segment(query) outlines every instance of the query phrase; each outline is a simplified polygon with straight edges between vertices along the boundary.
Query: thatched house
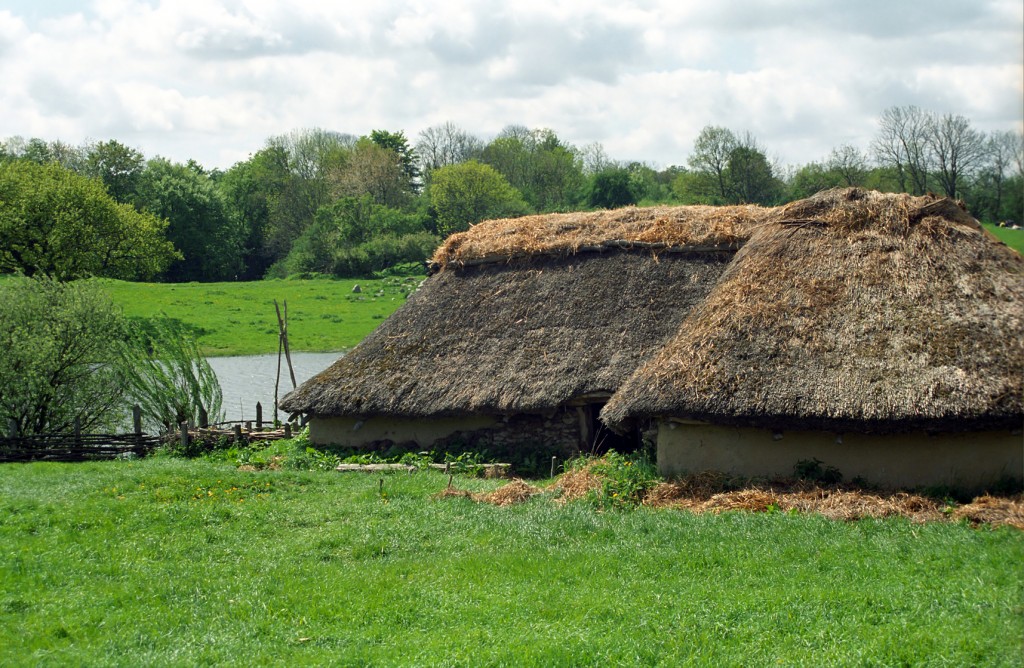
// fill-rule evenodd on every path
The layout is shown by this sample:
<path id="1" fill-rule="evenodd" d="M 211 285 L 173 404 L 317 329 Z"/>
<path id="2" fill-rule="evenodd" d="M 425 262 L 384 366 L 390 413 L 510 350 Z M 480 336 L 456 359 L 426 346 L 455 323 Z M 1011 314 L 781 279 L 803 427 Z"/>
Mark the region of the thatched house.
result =
<path id="1" fill-rule="evenodd" d="M 541 216 L 486 222 L 448 240 L 435 257 L 436 271 L 403 307 L 349 354 L 284 399 L 283 409 L 309 413 L 313 440 L 356 445 L 377 441 L 414 442 L 426 447 L 448 438 L 489 445 L 492 452 L 541 444 L 569 450 L 613 441 L 603 423 L 628 436 L 643 432 L 656 440 L 663 473 L 715 469 L 745 475 L 789 474 L 798 461 L 820 460 L 846 475 L 891 485 L 977 485 L 1005 475 L 1020 478 L 1024 464 L 1022 385 L 1024 362 L 1024 263 L 951 200 L 846 190 L 830 191 L 784 207 L 679 207 Z"/>
<path id="2" fill-rule="evenodd" d="M 795 462 L 821 460 L 851 478 L 858 476 L 879 484 L 977 486 L 1005 476 L 1021 479 L 1024 462 L 1022 383 L 1024 376 L 1024 264 L 1020 256 L 986 233 L 974 219 L 949 199 L 882 194 L 853 189 L 830 191 L 778 209 L 765 219 L 700 306 L 692 310 L 669 343 L 622 386 L 604 410 L 603 419 L 619 427 L 648 420 L 656 421 L 659 466 L 666 473 L 712 469 L 747 475 L 791 474 Z"/>
<path id="3" fill-rule="evenodd" d="M 703 300 L 765 210 L 751 206 L 734 207 L 671 207 L 537 216 L 485 222 L 452 237 L 435 253 L 433 273 L 391 318 L 335 364 L 288 395 L 280 407 L 311 414 L 311 437 L 315 442 L 360 445 L 385 441 L 442 447 L 444 439 L 485 446 L 493 455 L 521 447 L 565 455 L 598 443 L 623 445 L 596 420 L 600 408 L 628 377 L 675 333 L 689 311 Z"/>

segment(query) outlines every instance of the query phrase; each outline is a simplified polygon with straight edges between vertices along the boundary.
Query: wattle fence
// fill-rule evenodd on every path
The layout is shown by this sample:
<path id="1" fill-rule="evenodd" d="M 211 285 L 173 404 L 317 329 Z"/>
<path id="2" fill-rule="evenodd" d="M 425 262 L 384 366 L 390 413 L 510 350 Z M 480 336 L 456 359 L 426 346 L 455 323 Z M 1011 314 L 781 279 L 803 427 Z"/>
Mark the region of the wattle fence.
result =
<path id="1" fill-rule="evenodd" d="M 0 463 L 7 462 L 48 461 L 72 462 L 132 456 L 143 457 L 160 445 L 180 444 L 181 450 L 187 452 L 193 444 L 200 449 L 214 447 L 220 443 L 226 442 L 250 444 L 293 438 L 292 422 L 264 427 L 261 403 L 256 403 L 256 425 L 250 421 L 208 424 L 206 411 L 199 407 L 200 425 L 181 423 L 179 431 L 161 435 L 147 435 L 142 430 L 141 409 L 137 406 L 132 407 L 134 432 L 127 434 L 82 434 L 77 422 L 74 433 L 17 436 L 15 424 L 10 425 L 8 435 L 0 434 Z"/>
<path id="2" fill-rule="evenodd" d="M 54 461 L 73 462 L 129 456 L 145 456 L 164 441 L 161 437 L 144 434 L 129 434 L 125 435 L 107 434 L 52 434 L 17 437 L 0 437 L 0 462 Z"/>

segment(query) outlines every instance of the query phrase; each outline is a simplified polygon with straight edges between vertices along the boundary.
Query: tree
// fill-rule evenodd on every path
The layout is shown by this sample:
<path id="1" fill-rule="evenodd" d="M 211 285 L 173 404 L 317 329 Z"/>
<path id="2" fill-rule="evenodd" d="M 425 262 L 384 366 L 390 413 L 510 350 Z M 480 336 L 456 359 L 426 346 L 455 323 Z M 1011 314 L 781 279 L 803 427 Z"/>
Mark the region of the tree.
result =
<path id="1" fill-rule="evenodd" d="M 287 256 L 293 242 L 313 221 L 317 211 L 336 196 L 332 191 L 358 140 L 351 135 L 317 129 L 309 129 L 270 138 L 263 153 L 264 174 L 270 177 L 267 181 L 269 187 L 267 195 L 271 203 L 266 231 L 266 250 L 273 261 Z"/>
<path id="2" fill-rule="evenodd" d="M 845 144 L 832 149 L 826 163 L 827 170 L 841 177 L 843 186 L 863 186 L 869 170 L 866 158 L 859 149 L 849 144 Z"/>
<path id="3" fill-rule="evenodd" d="M 403 132 L 394 133 L 382 130 L 373 130 L 370 135 L 370 140 L 380 148 L 392 151 L 398 158 L 401 169 L 406 179 L 405 189 L 410 193 L 417 193 L 420 174 L 416 152 L 409 144 Z"/>
<path id="4" fill-rule="evenodd" d="M 799 168 L 789 180 L 789 198 L 794 199 L 801 199 L 809 197 L 820 191 L 845 185 L 845 179 L 840 173 L 817 162 L 811 162 Z"/>
<path id="5" fill-rule="evenodd" d="M 100 180 L 105 186 L 109 194 L 117 201 L 124 204 L 133 204 L 136 197 L 140 178 L 144 168 L 144 155 L 139 151 L 113 140 L 93 144 L 87 148 L 83 171 L 86 175 Z"/>
<path id="6" fill-rule="evenodd" d="M 277 259 L 271 249 L 271 233 L 273 216 L 280 201 L 279 197 L 289 176 L 286 165 L 288 160 L 277 153 L 278 149 L 267 148 L 258 152 L 245 161 L 237 163 L 225 172 L 217 182 L 217 186 L 223 195 L 229 216 L 238 222 L 241 227 L 241 262 L 243 266 L 240 276 L 243 280 L 254 280 L 263 278 L 273 261 Z"/>
<path id="7" fill-rule="evenodd" d="M 611 209 L 635 204 L 639 199 L 629 170 L 621 167 L 608 167 L 592 176 L 588 185 L 587 194 L 587 201 L 590 206 Z"/>
<path id="8" fill-rule="evenodd" d="M 240 223 L 228 215 L 227 208 L 221 192 L 198 165 L 192 161 L 188 164 L 173 163 L 160 157 L 149 161 L 141 177 L 138 200 L 141 207 L 168 221 L 167 236 L 185 257 L 171 265 L 165 275 L 170 281 L 203 281 L 232 280 L 242 269 L 240 257 L 244 231 Z"/>
<path id="9" fill-rule="evenodd" d="M 563 144 L 551 129 L 539 129 L 531 130 L 521 125 L 509 125 L 483 150 L 482 162 L 490 165 L 503 175 L 512 187 L 516 188 L 534 210 L 547 211 L 564 209 L 575 205 L 583 182 L 582 163 L 577 157 L 574 148 Z"/>
<path id="10" fill-rule="evenodd" d="M 781 192 L 781 184 L 774 175 L 772 167 L 764 153 L 756 148 L 746 145 L 742 145 L 733 149 L 729 156 L 725 174 L 730 202 L 735 203 L 748 203 L 766 205 L 776 204 Z"/>
<path id="11" fill-rule="evenodd" d="M 479 157 L 483 150 L 483 142 L 479 139 L 450 122 L 446 122 L 440 125 L 429 127 L 420 132 L 415 150 L 420 160 L 421 172 L 425 181 L 429 183 L 431 173 L 436 169 L 465 162 L 471 159 Z"/>
<path id="12" fill-rule="evenodd" d="M 0 390 L 0 419 L 5 429 L 12 421 L 19 434 L 69 433 L 77 420 L 83 430 L 112 430 L 124 413 L 126 398 L 123 369 L 120 363 L 119 342 L 124 332 L 124 322 L 111 300 L 92 282 L 62 283 L 52 279 L 16 277 L 0 282 Z"/>
<path id="13" fill-rule="evenodd" d="M 402 207 L 410 201 L 412 195 L 411 182 L 403 166 L 402 157 L 391 149 L 382 147 L 369 139 L 364 138 L 358 142 L 348 157 L 345 165 L 336 172 L 332 178 L 334 194 L 345 197 L 359 197 L 367 193 L 380 205 L 395 207 Z"/>
<path id="14" fill-rule="evenodd" d="M 727 128 L 714 126 L 706 126 L 700 132 L 695 142 L 694 150 L 688 161 L 692 170 L 709 176 L 713 184 L 713 194 L 722 201 L 728 201 L 730 188 L 726 176 L 726 172 L 731 154 L 739 145 L 739 141 L 733 132 Z"/>
<path id="15" fill-rule="evenodd" d="M 179 255 L 165 236 L 167 224 L 156 216 L 136 211 L 133 207 L 115 202 L 100 182 L 70 171 L 55 163 L 41 165 L 28 161 L 19 160 L 0 164 L 0 273 L 21 272 L 28 276 L 42 274 L 65 280 L 89 276 L 98 276 L 130 280 L 150 278 L 162 272 Z"/>
<path id="16" fill-rule="evenodd" d="M 472 225 L 486 219 L 523 215 L 529 209 L 517 190 L 491 166 L 471 160 L 465 163 L 454 165 L 435 170 L 429 192 L 430 201 L 436 212 L 438 231 L 443 236 L 468 229 Z"/>
<path id="17" fill-rule="evenodd" d="M 211 422 L 223 421 L 222 393 L 219 381 L 207 359 L 203 355 L 191 331 L 177 321 L 162 318 L 136 322 L 123 342 L 120 350 L 123 363 L 123 381 L 128 395 L 140 407 L 146 429 L 170 432 L 186 420 L 199 425 L 201 407 Z"/>
<path id="18" fill-rule="evenodd" d="M 935 177 L 946 195 L 951 198 L 958 198 L 961 181 L 964 177 L 970 175 L 980 166 L 987 156 L 985 136 L 971 127 L 969 120 L 960 115 L 946 114 L 940 117 L 932 119 L 928 126 L 928 134 L 927 141 L 936 170 Z"/>
<path id="19" fill-rule="evenodd" d="M 915 106 L 899 107 L 894 105 L 883 112 L 879 122 L 879 132 L 872 145 L 877 160 L 879 164 L 893 169 L 901 192 L 910 192 L 916 195 L 923 195 L 928 191 L 929 153 L 928 146 L 931 122 L 930 114 Z"/>

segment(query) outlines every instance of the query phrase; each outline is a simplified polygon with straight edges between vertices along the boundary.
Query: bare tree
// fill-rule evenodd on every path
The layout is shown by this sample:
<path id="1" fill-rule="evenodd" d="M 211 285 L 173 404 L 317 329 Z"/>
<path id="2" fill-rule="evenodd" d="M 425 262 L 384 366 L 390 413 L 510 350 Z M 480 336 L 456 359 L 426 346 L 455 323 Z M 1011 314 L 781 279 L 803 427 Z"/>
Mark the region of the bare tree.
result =
<path id="1" fill-rule="evenodd" d="M 928 191 L 928 177 L 930 152 L 928 144 L 930 134 L 931 114 L 915 106 L 899 107 L 894 105 L 883 112 L 879 122 L 879 132 L 872 145 L 875 156 L 880 165 L 893 168 L 901 191 L 921 195 Z"/>
<path id="2" fill-rule="evenodd" d="M 841 176 L 847 186 L 860 186 L 864 184 L 868 170 L 867 159 L 857 147 L 849 144 L 846 144 L 833 148 L 826 162 L 827 169 Z"/>
<path id="3" fill-rule="evenodd" d="M 446 122 L 440 125 L 429 127 L 419 133 L 419 138 L 415 148 L 421 163 L 421 174 L 428 178 L 431 171 L 445 166 L 463 163 L 470 159 L 478 157 L 482 150 L 483 145 L 481 140 L 460 128 L 451 122 Z"/>
<path id="4" fill-rule="evenodd" d="M 1013 177 L 1015 167 L 1019 175 L 1024 157 L 1024 135 L 1013 131 L 993 132 L 988 138 L 986 145 L 987 164 L 981 171 L 979 181 L 988 185 L 991 192 L 991 202 L 992 213 L 995 218 L 1001 215 L 1007 180 Z"/>
<path id="5" fill-rule="evenodd" d="M 598 173 L 610 167 L 614 166 L 614 161 L 612 161 L 606 152 L 602 144 L 598 142 L 593 142 L 580 147 L 577 153 L 582 163 L 584 174 L 590 175 Z"/>
<path id="6" fill-rule="evenodd" d="M 984 134 L 972 128 L 969 120 L 961 115 L 945 114 L 929 123 L 928 144 L 936 170 L 935 176 L 947 196 L 953 198 L 959 197 L 958 187 L 962 178 L 971 174 L 980 167 L 987 155 L 986 143 Z"/>

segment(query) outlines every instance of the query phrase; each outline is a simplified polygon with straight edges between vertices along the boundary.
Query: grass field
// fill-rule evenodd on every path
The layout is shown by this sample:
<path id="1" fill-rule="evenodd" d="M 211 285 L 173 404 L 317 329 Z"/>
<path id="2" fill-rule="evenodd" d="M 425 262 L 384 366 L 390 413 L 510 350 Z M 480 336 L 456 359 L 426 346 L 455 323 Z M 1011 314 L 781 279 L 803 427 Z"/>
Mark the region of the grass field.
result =
<path id="1" fill-rule="evenodd" d="M 72 465 L 42 463 L 0 467 L 0 665 L 631 665 L 1020 665 L 1024 627 L 1024 532 L 947 523 L 915 525 L 905 520 L 843 522 L 780 513 L 696 515 L 670 510 L 600 511 L 582 501 L 561 506 L 544 497 L 504 509 L 459 498 L 433 499 L 448 481 L 440 472 L 384 477 L 360 474 L 288 471 L 247 472 L 209 461 L 157 458 Z M 456 478 L 456 486 L 474 489 L 494 488 L 497 482 Z"/>
<path id="2" fill-rule="evenodd" d="M 990 224 L 983 224 L 986 229 L 991 232 L 997 237 L 1018 253 L 1024 255 L 1024 230 L 1015 230 L 1007 228 L 1001 228 L 996 225 Z"/>
<path id="3" fill-rule="evenodd" d="M 350 348 L 361 340 L 400 305 L 423 277 L 369 280 L 275 280 L 233 283 L 189 283 L 183 284 L 143 283 L 103 280 L 102 284 L 129 317 L 150 317 L 162 315 L 179 320 L 197 329 L 201 347 L 207 355 L 236 355 L 277 353 L 278 329 L 273 300 L 288 303 L 288 325 L 290 348 L 294 351 L 334 351 Z M 356 294 L 351 291 L 357 283 L 362 291 Z"/>

